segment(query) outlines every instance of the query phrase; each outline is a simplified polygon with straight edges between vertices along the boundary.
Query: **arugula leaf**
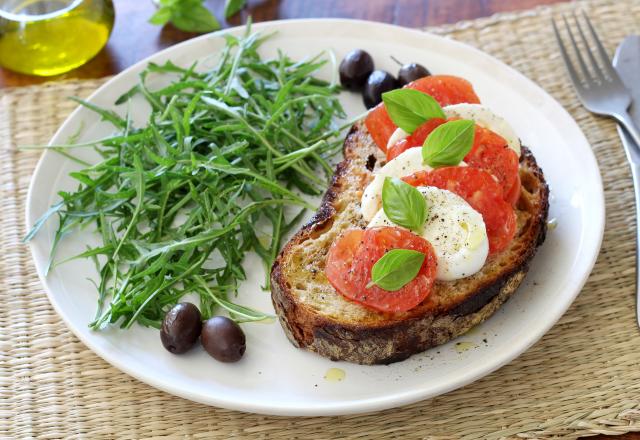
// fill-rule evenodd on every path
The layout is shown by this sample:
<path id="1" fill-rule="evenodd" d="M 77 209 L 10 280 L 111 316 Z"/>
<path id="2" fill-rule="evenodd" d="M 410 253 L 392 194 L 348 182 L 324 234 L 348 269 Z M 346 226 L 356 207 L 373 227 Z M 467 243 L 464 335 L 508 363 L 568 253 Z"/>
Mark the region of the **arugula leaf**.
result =
<path id="1" fill-rule="evenodd" d="M 425 254 L 418 251 L 406 249 L 393 249 L 388 252 L 379 259 L 373 266 L 371 272 L 371 281 L 367 287 L 374 285 L 388 291 L 397 291 L 413 280 L 419 272 L 425 259 Z"/>
<path id="2" fill-rule="evenodd" d="M 473 145 L 475 130 L 475 125 L 474 121 L 468 120 L 454 120 L 441 125 L 429 134 L 422 147 L 422 156 L 425 163 L 434 168 L 445 166 L 454 166 L 459 164 L 469 152 Z"/>
<path id="3" fill-rule="evenodd" d="M 196 279 L 200 285 L 216 304 L 228 311 L 232 316 L 233 320 L 239 323 L 246 322 L 261 322 L 269 323 L 275 321 L 275 316 L 266 314 L 253 309 L 235 304 L 224 299 L 214 294 L 201 277 L 196 277 Z"/>
<path id="4" fill-rule="evenodd" d="M 400 226 L 405 227 L 413 231 L 419 231 L 422 229 L 427 217 L 427 205 L 422 193 L 414 187 L 397 178 L 392 178 L 386 177 L 382 189 L 382 200 L 383 210 L 388 219 Z"/>
<path id="5" fill-rule="evenodd" d="M 433 118 L 444 118 L 446 117 L 442 109 L 436 100 L 429 95 L 413 89 L 404 88 L 390 91 L 382 94 L 382 98 L 388 113 L 393 122 L 399 127 L 408 133 L 412 133 L 419 126 L 423 123 Z"/>
<path id="6" fill-rule="evenodd" d="M 224 12 L 225 18 L 230 18 L 241 10 L 246 4 L 246 0 L 226 0 Z"/>

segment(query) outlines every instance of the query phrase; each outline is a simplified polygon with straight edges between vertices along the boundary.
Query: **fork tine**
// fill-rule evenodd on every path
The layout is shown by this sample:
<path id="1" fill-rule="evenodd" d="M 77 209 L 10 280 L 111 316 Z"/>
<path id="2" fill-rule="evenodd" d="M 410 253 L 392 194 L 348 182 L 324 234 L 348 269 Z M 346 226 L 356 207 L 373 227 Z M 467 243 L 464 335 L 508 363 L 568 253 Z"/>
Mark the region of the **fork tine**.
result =
<path id="1" fill-rule="evenodd" d="M 594 78 L 590 72 L 586 64 L 572 32 L 566 17 L 563 13 L 563 20 L 565 24 L 566 29 L 575 52 L 578 62 L 584 74 L 585 80 L 587 81 Z"/>
<path id="2" fill-rule="evenodd" d="M 601 58 L 604 65 L 604 69 L 609 76 L 617 76 L 617 74 L 613 68 L 611 61 L 608 55 L 606 50 L 602 44 L 587 14 L 583 10 L 582 12 L 583 16 L 586 22 L 592 36 L 595 41 L 598 52 Z"/>
<path id="3" fill-rule="evenodd" d="M 582 84 L 569 56 L 567 52 L 564 44 L 557 27 L 555 20 L 552 17 L 551 21 L 560 51 L 562 58 L 569 73 L 570 80 L 571 80 L 575 88 L 578 90 L 582 89 Z"/>
<path id="4" fill-rule="evenodd" d="M 574 20 L 582 41 L 584 45 L 589 58 L 591 62 L 593 71 L 601 78 L 599 79 L 604 79 L 605 76 L 598 63 L 596 60 L 594 55 L 590 47 L 588 40 L 587 40 L 580 24 L 574 11 L 573 16 Z"/>

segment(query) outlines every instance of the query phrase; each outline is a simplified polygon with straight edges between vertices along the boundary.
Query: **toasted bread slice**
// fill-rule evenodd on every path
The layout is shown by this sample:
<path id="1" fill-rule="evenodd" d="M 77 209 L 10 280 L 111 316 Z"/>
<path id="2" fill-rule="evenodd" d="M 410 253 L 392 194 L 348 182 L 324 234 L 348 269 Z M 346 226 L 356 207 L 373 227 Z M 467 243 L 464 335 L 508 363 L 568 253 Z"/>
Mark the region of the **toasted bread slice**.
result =
<path id="1" fill-rule="evenodd" d="M 344 142 L 344 160 L 338 165 L 331 184 L 317 213 L 285 246 L 272 267 L 272 301 L 287 336 L 295 346 L 316 352 L 333 360 L 343 360 L 361 364 L 385 364 L 403 360 L 412 355 L 455 338 L 488 318 L 513 294 L 524 278 L 537 248 L 545 239 L 548 210 L 548 188 L 542 173 L 530 151 L 524 147 L 520 160 L 520 175 L 522 183 L 522 193 L 517 204 L 518 231 L 509 248 L 499 254 L 489 257 L 481 271 L 470 277 L 450 282 L 436 282 L 432 292 L 417 308 L 401 313 L 386 313 L 378 312 L 346 299 L 331 286 L 324 273 L 327 252 L 340 233 L 350 228 L 364 228 L 367 224 L 360 213 L 360 200 L 364 189 L 373 177 L 373 172 L 385 164 L 385 156 L 376 146 L 363 123 L 357 123 L 352 127 Z"/>

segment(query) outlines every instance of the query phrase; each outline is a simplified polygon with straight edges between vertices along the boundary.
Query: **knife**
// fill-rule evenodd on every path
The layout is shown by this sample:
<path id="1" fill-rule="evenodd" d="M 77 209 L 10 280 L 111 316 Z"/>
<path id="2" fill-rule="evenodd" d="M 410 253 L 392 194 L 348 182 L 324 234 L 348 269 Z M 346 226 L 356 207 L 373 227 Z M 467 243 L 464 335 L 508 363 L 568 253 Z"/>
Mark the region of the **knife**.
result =
<path id="1" fill-rule="evenodd" d="M 613 65 L 632 97 L 632 103 L 629 109 L 629 113 L 636 127 L 640 127 L 640 36 L 634 35 L 625 38 L 617 48 L 613 61 Z M 623 127 L 618 125 L 618 130 L 632 173 L 634 184 L 636 215 L 636 319 L 639 327 L 640 325 L 640 211 L 640 146 L 635 143 Z"/>

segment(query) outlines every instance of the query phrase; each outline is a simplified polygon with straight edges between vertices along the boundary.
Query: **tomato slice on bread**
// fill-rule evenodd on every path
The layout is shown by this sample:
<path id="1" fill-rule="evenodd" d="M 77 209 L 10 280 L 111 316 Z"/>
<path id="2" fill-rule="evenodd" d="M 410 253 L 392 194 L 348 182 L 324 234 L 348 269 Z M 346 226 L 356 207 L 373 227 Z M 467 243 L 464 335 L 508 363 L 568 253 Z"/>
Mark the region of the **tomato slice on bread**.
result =
<path id="1" fill-rule="evenodd" d="M 475 131 L 474 142 L 471 151 L 465 156 L 464 161 L 471 167 L 482 169 L 487 171 L 495 176 L 502 188 L 505 199 L 510 204 L 515 205 L 519 196 L 520 190 L 519 167 L 519 158 L 516 152 L 508 146 L 507 142 L 504 138 L 492 131 L 476 124 Z"/>
<path id="2" fill-rule="evenodd" d="M 505 201 L 502 188 L 488 172 L 476 168 L 455 166 L 439 168 L 431 171 L 420 171 L 401 179 L 414 186 L 432 186 L 447 190 L 459 195 L 468 202 L 470 206 L 481 214 L 485 223 L 489 242 L 489 251 L 491 255 L 502 251 L 508 247 L 515 235 L 517 228 L 517 217 L 512 205 Z"/>
<path id="3" fill-rule="evenodd" d="M 505 200 L 514 206 L 519 197 L 520 191 L 519 166 L 519 158 L 515 151 L 509 147 L 507 141 L 495 132 L 476 124 L 475 129 L 474 141 L 471 151 L 465 156 L 464 161 L 471 167 L 482 169 L 495 176 L 502 188 Z M 409 137 L 398 142 L 387 151 L 387 161 L 391 160 L 410 148 L 423 145 L 425 140 L 433 130 L 446 121 L 439 118 L 434 118 L 419 126 Z"/>
<path id="4" fill-rule="evenodd" d="M 429 134 L 439 126 L 448 121 L 441 118 L 433 118 L 416 127 L 418 128 L 406 138 L 401 140 L 389 148 L 386 153 L 387 161 L 390 161 L 408 149 L 414 147 L 419 146 L 421 147 Z"/>
<path id="5" fill-rule="evenodd" d="M 504 197 L 506 201 L 510 203 L 515 206 L 520 197 L 521 189 L 521 180 L 519 174 L 518 174 L 516 179 L 512 187 L 506 192 Z"/>
<path id="6" fill-rule="evenodd" d="M 374 141 L 381 150 L 386 152 L 386 149 L 389 139 L 397 127 L 391 119 L 388 113 L 384 107 L 384 103 L 381 103 L 370 111 L 365 119 L 365 124 Z"/>
<path id="7" fill-rule="evenodd" d="M 481 103 L 478 97 L 475 93 L 471 84 L 463 78 L 447 75 L 434 75 L 421 78 L 406 85 L 405 87 L 417 90 L 430 95 L 442 106 L 463 103 Z M 372 137 L 380 149 L 386 152 L 388 140 L 397 127 L 390 118 L 384 106 L 384 102 L 380 104 L 370 111 L 365 120 L 365 124 Z"/>
<path id="8" fill-rule="evenodd" d="M 348 299 L 359 303 L 368 308 L 383 312 L 401 312 L 409 310 L 420 304 L 431 292 L 436 274 L 437 263 L 435 254 L 431 245 L 427 240 L 404 229 L 396 227 L 380 227 L 363 230 L 359 229 L 348 229 L 334 242 L 329 250 L 326 263 L 325 273 L 329 281 L 338 292 Z M 371 280 L 371 271 L 374 264 L 391 249 L 408 249 L 425 253 L 425 259 L 416 277 L 397 291 L 387 291 L 375 285 L 367 287 Z"/>
<path id="9" fill-rule="evenodd" d="M 470 82 L 462 78 L 451 75 L 433 75 L 418 79 L 406 85 L 405 87 L 421 91 L 433 97 L 442 107 L 460 103 L 471 103 L 480 104 L 480 99 L 476 94 Z"/>

